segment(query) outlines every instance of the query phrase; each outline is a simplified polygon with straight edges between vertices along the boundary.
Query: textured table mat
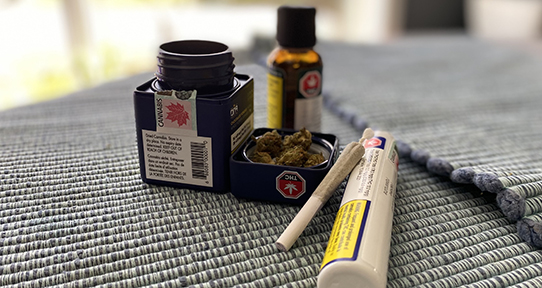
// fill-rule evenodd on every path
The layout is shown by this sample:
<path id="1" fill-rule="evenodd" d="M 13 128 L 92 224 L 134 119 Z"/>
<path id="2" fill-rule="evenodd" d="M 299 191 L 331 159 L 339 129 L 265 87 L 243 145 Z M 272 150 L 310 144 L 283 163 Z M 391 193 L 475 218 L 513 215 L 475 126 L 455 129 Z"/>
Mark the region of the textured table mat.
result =
<path id="1" fill-rule="evenodd" d="M 0 285 L 23 287 L 61 286 L 66 287 L 187 287 L 315 287 L 318 271 L 344 187 L 340 187 L 327 205 L 321 210 L 289 252 L 280 253 L 272 244 L 299 210 L 297 206 L 240 200 L 229 194 L 218 194 L 142 184 L 139 173 L 131 92 L 152 75 L 141 75 L 76 93 L 60 99 L 0 113 Z M 518 236 L 516 219 L 540 221 L 535 201 L 540 173 L 540 112 L 542 99 L 541 62 L 537 58 L 461 37 L 407 39 L 391 45 L 366 47 L 321 43 L 320 48 L 325 61 L 326 110 L 324 114 L 324 132 L 334 132 L 344 144 L 359 138 L 361 129 L 368 125 L 390 130 L 403 142 L 388 275 L 388 287 L 542 287 L 542 252 Z M 256 127 L 265 126 L 265 70 L 257 66 L 243 66 L 237 70 L 255 75 Z M 501 211 L 493 192 L 513 199 L 514 194 L 501 191 L 512 191 L 530 204 L 521 217 L 511 219 Z M 494 191 L 480 194 L 480 184 L 495 183 Z M 481 174 L 492 181 L 475 181 Z"/>
<path id="2" fill-rule="evenodd" d="M 364 71 L 343 77 L 339 77 L 332 82 L 346 81 L 355 85 L 342 84 L 329 92 L 328 105 L 334 113 L 361 129 L 368 124 L 390 131 L 404 142 L 402 154 L 410 155 L 413 160 L 427 167 L 431 172 L 448 177 L 456 183 L 475 184 L 480 190 L 498 194 L 497 202 L 504 214 L 512 221 L 517 221 L 521 237 L 530 243 L 542 248 L 542 225 L 538 224 L 542 219 L 542 83 L 542 57 L 499 48 L 467 38 L 452 38 L 435 39 L 420 46 L 420 41 L 407 41 L 387 47 L 367 47 L 359 53 L 364 56 L 348 58 L 336 57 L 331 65 L 357 67 Z"/>

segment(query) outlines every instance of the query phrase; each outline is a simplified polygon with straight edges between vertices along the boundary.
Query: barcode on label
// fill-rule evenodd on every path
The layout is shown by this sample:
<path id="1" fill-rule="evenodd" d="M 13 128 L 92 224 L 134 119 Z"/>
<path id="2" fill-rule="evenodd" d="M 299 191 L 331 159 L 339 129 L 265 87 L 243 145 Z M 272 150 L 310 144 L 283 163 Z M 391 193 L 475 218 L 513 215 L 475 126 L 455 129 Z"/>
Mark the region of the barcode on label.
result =
<path id="1" fill-rule="evenodd" d="M 206 180 L 209 174 L 208 159 L 208 150 L 205 143 L 190 142 L 191 152 L 192 174 L 192 178 L 202 180 Z"/>

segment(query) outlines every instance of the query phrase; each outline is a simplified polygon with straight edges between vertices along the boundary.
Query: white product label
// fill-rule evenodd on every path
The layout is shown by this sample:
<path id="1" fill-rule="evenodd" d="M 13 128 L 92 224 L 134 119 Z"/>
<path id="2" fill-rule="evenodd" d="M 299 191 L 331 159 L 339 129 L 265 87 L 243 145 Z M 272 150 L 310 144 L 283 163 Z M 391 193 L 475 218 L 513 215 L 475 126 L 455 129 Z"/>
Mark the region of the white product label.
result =
<path id="1" fill-rule="evenodd" d="M 179 183 L 212 187 L 212 145 L 211 138 L 207 137 L 193 137 L 185 135 L 166 134 L 147 130 L 142 130 L 146 177 L 149 179 Z"/>
<path id="2" fill-rule="evenodd" d="M 307 130 L 316 132 L 321 131 L 321 117 L 323 101 L 323 97 L 319 95 L 311 98 L 297 98 L 295 101 L 295 109 L 294 130 L 301 130 L 304 126 Z"/>
<path id="3" fill-rule="evenodd" d="M 248 118 L 231 136 L 231 152 L 233 153 L 244 140 L 249 136 L 253 129 L 254 125 L 254 118 L 251 114 Z"/>
<path id="4" fill-rule="evenodd" d="M 343 202 L 349 199 L 370 200 L 375 200 L 375 195 L 381 193 L 387 196 L 394 197 L 398 165 L 398 156 L 395 150 L 395 143 L 386 143 L 390 140 L 383 137 L 377 136 L 365 142 L 365 154 L 362 160 L 356 165 L 351 174 L 345 192 L 350 197 L 343 197 Z"/>
<path id="5" fill-rule="evenodd" d="M 355 181 L 362 181 L 358 188 L 358 195 L 359 199 L 371 200 L 372 197 L 371 192 L 376 191 L 373 188 L 376 180 L 375 177 L 376 168 L 379 160 L 382 156 L 383 150 L 371 149 L 366 150 L 365 158 L 364 164 L 359 171 L 359 175 L 356 175 Z"/>

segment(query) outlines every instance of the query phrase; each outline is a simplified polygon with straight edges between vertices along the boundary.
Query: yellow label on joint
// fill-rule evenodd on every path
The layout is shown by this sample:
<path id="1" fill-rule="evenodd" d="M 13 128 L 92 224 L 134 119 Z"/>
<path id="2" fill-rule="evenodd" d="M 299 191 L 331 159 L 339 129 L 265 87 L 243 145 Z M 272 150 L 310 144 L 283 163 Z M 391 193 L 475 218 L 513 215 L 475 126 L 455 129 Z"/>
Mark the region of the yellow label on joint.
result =
<path id="1" fill-rule="evenodd" d="M 364 230 L 371 201 L 363 200 L 354 200 L 344 204 L 338 211 L 330 237 L 328 243 L 323 261 L 320 269 L 322 269 L 328 264 L 335 261 L 342 261 L 347 260 L 352 261 L 356 260 Z"/>
<path id="2" fill-rule="evenodd" d="M 283 78 L 279 76 L 273 75 L 269 72 L 267 76 L 268 82 L 268 101 L 268 108 L 267 106 L 268 111 L 267 124 L 268 128 L 281 128 L 282 126 L 283 87 Z"/>

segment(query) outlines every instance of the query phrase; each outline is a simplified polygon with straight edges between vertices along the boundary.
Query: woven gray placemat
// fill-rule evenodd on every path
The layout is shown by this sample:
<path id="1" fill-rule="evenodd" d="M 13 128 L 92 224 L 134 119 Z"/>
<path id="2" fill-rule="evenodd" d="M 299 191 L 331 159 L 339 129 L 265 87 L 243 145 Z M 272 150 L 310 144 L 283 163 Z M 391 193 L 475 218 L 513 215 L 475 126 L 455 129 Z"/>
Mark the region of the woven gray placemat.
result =
<path id="1" fill-rule="evenodd" d="M 289 252 L 281 254 L 272 244 L 295 215 L 300 207 L 235 199 L 232 195 L 154 186 L 142 183 L 139 174 L 131 93 L 136 86 L 149 78 L 148 73 L 76 93 L 64 98 L 0 113 L 0 285 L 26 287 L 54 286 L 73 287 L 109 286 L 114 287 L 275 287 L 315 287 L 318 271 L 340 201 L 343 185 L 315 218 Z M 388 278 L 390 287 L 456 287 L 462 285 L 473 287 L 539 287 L 542 280 L 542 252 L 519 238 L 515 225 L 506 218 L 491 197 L 479 197 L 480 190 L 473 185 L 457 184 L 444 177 L 429 173 L 425 167 L 404 157 L 400 164 Z M 324 131 L 338 135 L 342 144 L 358 139 L 360 134 L 356 129 L 364 122 L 388 128 L 414 150 L 424 149 L 430 152 L 431 142 L 452 146 L 435 133 L 424 119 L 439 119 L 439 113 L 414 105 L 413 113 L 404 94 L 385 92 L 393 86 L 409 82 L 410 73 L 434 74 L 415 65 L 420 62 L 439 70 L 440 66 L 426 64 L 447 57 L 440 44 L 465 56 L 471 53 L 501 51 L 463 38 L 453 38 L 450 43 L 420 39 L 383 47 L 364 47 L 341 45 L 321 45 L 326 62 L 325 83 L 337 104 L 324 112 Z M 256 76 L 256 127 L 265 126 L 265 73 L 261 67 L 247 66 L 238 70 Z M 399 77 L 388 77 L 382 66 L 396 63 Z M 445 121 L 433 121 L 428 124 L 452 131 L 456 125 Z M 477 65 L 491 67 L 499 57 L 489 59 L 481 57 Z M 356 108 L 354 117 L 346 115 L 345 109 L 332 110 L 347 106 Z M 409 66 L 396 61 L 415 57 Z M 485 79 L 484 69 L 470 73 Z M 423 82 L 411 87 L 426 89 Z M 388 109 L 386 103 L 404 108 Z M 342 56 L 353 62 L 341 62 Z M 373 98 L 379 101 L 362 102 Z"/>
<path id="2" fill-rule="evenodd" d="M 327 105 L 335 114 L 348 120 L 356 127 L 357 122 L 391 131 L 396 137 L 404 142 L 403 153 L 411 156 L 413 160 L 427 167 L 431 172 L 451 178 L 453 182 L 477 185 L 480 190 L 499 194 L 497 203 L 510 221 L 517 221 L 520 234 L 524 240 L 542 248 L 542 158 L 542 82 L 539 78 L 542 73 L 542 57 L 524 53 L 465 37 L 445 37 L 434 39 L 421 37 L 387 46 L 359 48 L 360 57 L 338 57 L 347 51 L 333 51 L 324 45 L 332 69 L 343 67 L 361 67 L 355 74 L 330 75 L 332 84 L 344 81 L 350 84 L 336 85 L 329 92 Z"/>

